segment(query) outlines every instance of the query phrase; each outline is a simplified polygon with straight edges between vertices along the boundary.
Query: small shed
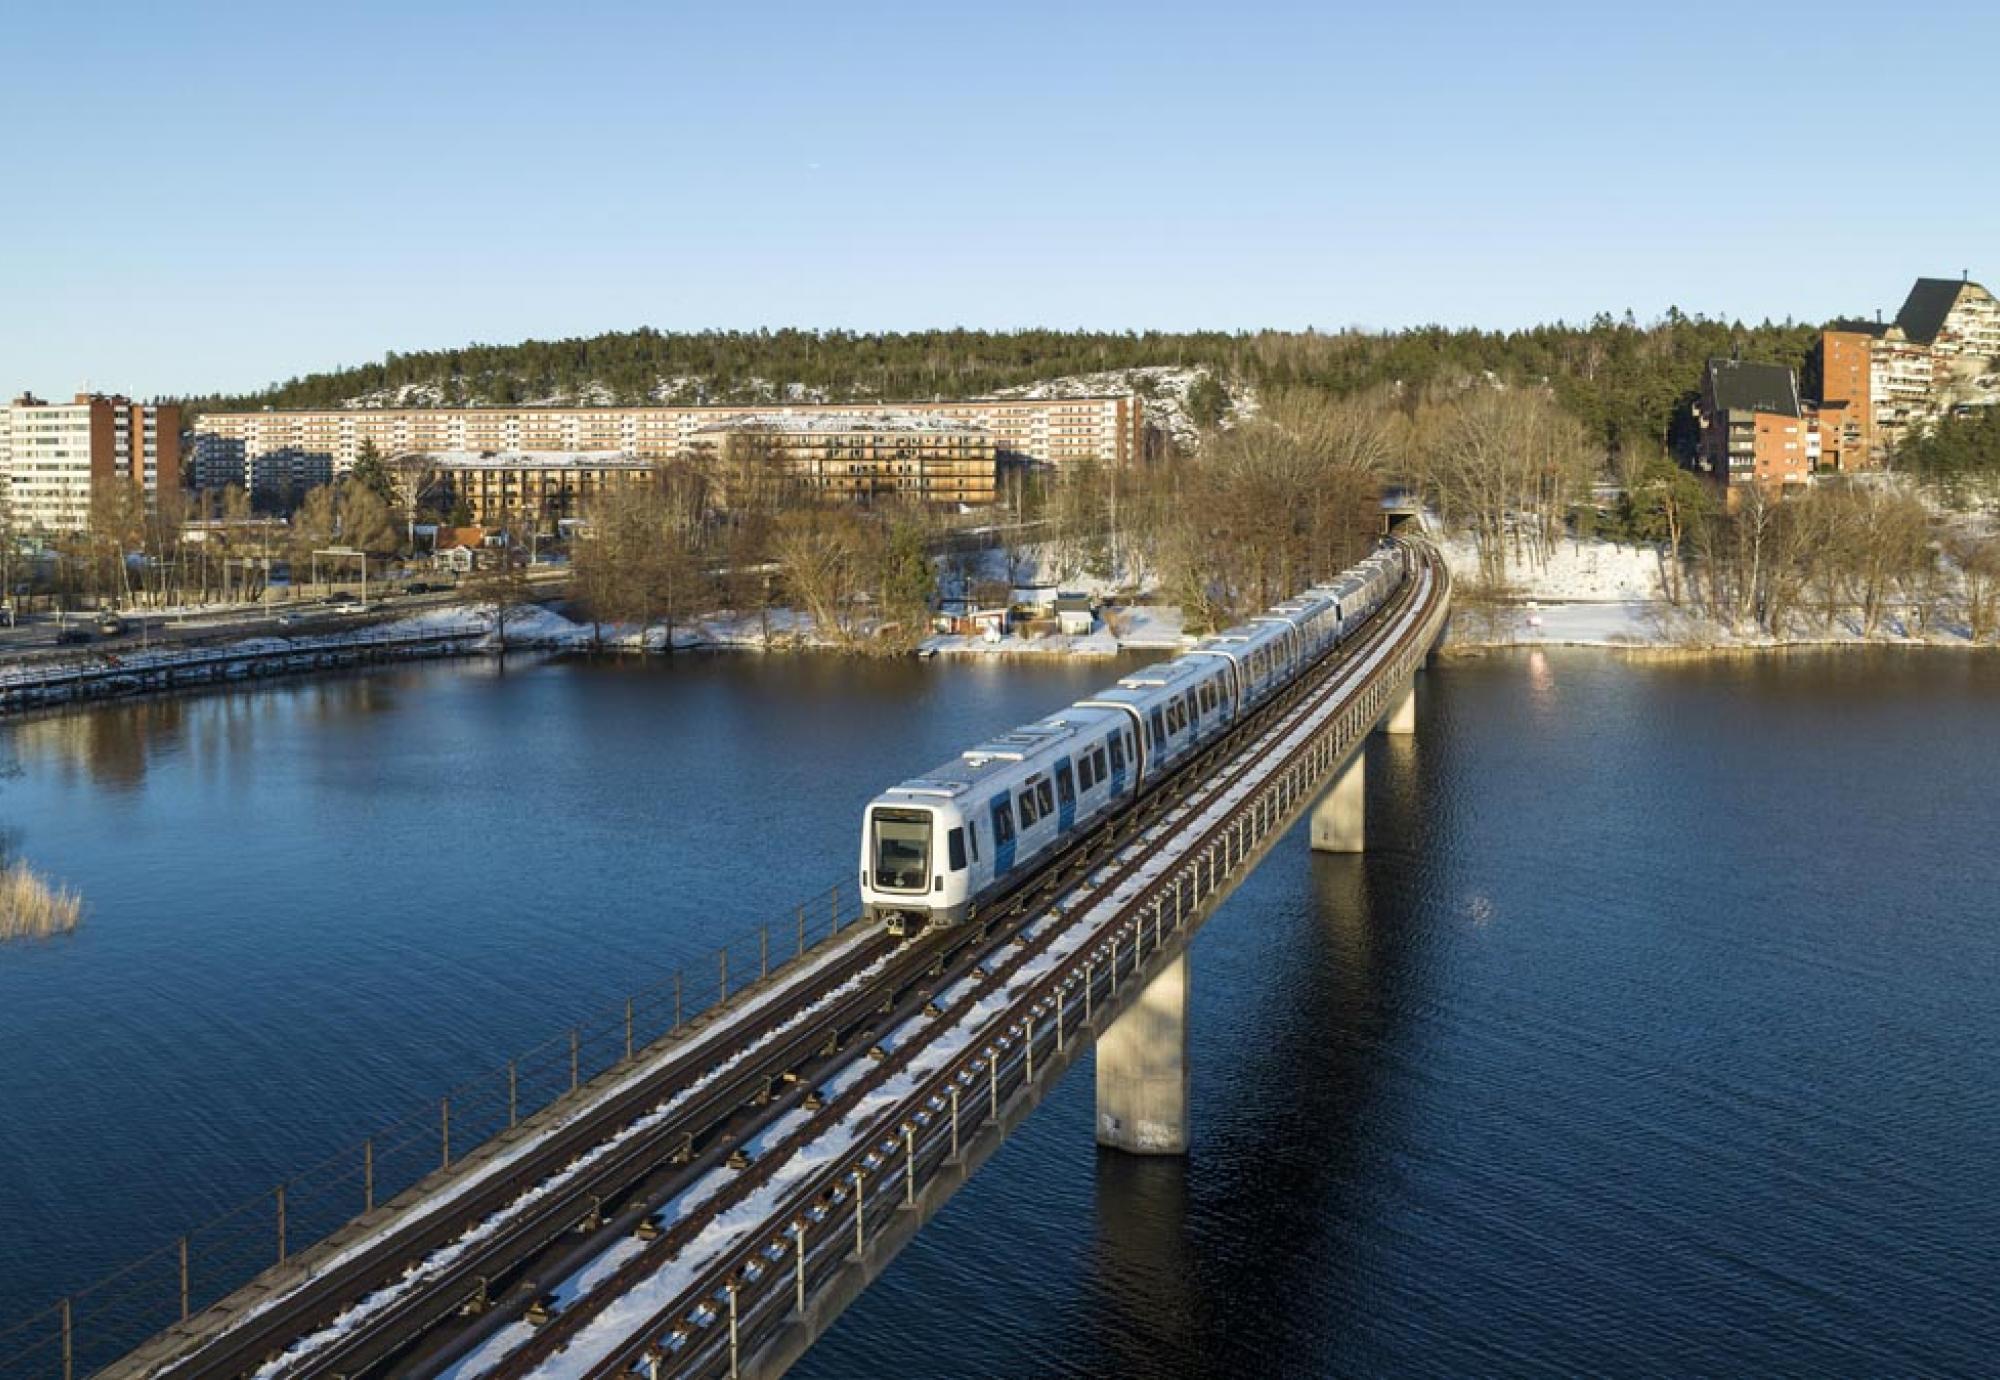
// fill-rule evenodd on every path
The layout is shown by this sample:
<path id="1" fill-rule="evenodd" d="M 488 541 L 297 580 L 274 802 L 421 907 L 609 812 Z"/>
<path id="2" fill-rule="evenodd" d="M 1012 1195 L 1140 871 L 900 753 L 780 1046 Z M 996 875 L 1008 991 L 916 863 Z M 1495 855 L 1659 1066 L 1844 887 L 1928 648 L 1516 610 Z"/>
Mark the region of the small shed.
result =
<path id="1" fill-rule="evenodd" d="M 1087 594 L 1072 592 L 1062 592 L 1057 595 L 1053 605 L 1059 632 L 1067 636 L 1087 636 L 1095 629 L 1096 609 L 1093 601 Z"/>

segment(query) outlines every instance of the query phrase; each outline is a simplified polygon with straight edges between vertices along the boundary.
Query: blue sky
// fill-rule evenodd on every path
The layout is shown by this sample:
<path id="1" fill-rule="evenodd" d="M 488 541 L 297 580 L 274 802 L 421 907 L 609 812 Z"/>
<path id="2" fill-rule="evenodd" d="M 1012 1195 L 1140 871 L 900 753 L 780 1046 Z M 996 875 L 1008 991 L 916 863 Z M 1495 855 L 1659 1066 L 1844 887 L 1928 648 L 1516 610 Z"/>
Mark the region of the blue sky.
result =
<path id="1" fill-rule="evenodd" d="M 1432 322 L 1504 326 L 1630 310 L 1810 318 L 1894 308 L 1918 273 L 2000 278 L 2000 109 L 1992 101 L 2000 9 L 1989 4 L 1706 3 L 1098 4 L 480 4 L 114 4 L 72 0 L 9 11 L 0 144 L 12 173 L 0 219 L 0 387 L 65 393 L 88 383 L 139 394 L 240 388 L 400 350 L 641 326 L 1388 327 Z"/>

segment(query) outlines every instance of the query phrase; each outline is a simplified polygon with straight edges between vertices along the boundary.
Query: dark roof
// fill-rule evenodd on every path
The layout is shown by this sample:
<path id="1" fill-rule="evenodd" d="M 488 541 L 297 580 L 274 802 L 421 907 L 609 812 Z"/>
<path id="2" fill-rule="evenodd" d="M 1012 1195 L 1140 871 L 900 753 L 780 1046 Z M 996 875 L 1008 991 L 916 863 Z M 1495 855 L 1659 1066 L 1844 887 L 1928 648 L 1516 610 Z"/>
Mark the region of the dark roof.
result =
<path id="1" fill-rule="evenodd" d="M 1798 417 L 1801 411 L 1795 372 L 1787 366 L 1714 357 L 1708 364 L 1709 390 L 1716 407 L 1723 411 L 1758 411 Z"/>
<path id="2" fill-rule="evenodd" d="M 1957 301 L 1966 280 L 1920 278 L 1915 283 L 1897 315 L 1895 323 L 1909 340 L 1917 344 L 1930 345 L 1935 342 L 1948 314 Z"/>

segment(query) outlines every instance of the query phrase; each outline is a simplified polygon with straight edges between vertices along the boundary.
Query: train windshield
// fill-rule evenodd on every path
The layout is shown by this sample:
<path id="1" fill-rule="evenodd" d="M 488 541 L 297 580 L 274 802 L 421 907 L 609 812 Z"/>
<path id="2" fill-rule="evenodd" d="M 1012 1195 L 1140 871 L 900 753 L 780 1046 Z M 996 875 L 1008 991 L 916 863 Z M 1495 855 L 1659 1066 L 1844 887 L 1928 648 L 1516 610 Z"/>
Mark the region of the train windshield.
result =
<path id="1" fill-rule="evenodd" d="M 873 877 L 876 888 L 900 891 L 924 891 L 928 886 L 932 823 L 929 811 L 886 808 L 876 808 L 872 815 L 873 839 Z"/>

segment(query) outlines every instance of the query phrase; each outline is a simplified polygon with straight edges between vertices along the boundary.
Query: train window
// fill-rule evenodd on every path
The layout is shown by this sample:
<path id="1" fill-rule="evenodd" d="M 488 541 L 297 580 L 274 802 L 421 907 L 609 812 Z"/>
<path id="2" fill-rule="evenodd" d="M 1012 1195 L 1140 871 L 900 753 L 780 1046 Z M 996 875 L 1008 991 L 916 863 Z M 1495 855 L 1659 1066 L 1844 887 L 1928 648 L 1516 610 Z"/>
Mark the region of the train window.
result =
<path id="1" fill-rule="evenodd" d="M 967 865 L 965 830 L 961 828 L 954 828 L 949 831 L 947 837 L 949 869 L 955 872 L 964 870 Z"/>
<path id="2" fill-rule="evenodd" d="M 966 826 L 972 861 L 978 862 L 980 858 L 978 831 L 976 821 L 970 821 Z"/>
<path id="3" fill-rule="evenodd" d="M 1071 765 L 1066 761 L 1059 764 L 1056 770 L 1056 780 L 1057 792 L 1062 804 L 1073 805 L 1075 800 L 1075 790 Z"/>
<path id="4" fill-rule="evenodd" d="M 1183 702 L 1185 717 L 1190 723 L 1198 722 L 1201 707 L 1195 693 L 1191 691 L 1183 696 Z"/>
<path id="5" fill-rule="evenodd" d="M 1025 830 L 1034 826 L 1039 818 L 1034 790 L 1031 786 L 1022 792 L 1019 798 L 1021 827 Z"/>
<path id="6" fill-rule="evenodd" d="M 1036 786 L 1036 793 L 1041 815 L 1046 816 L 1055 812 L 1055 802 L 1051 784 L 1047 779 L 1043 779 Z"/>
<path id="7" fill-rule="evenodd" d="M 1125 750 L 1124 741 L 1129 735 L 1121 733 L 1113 735 L 1110 741 L 1109 750 L 1109 758 L 1114 770 L 1122 772 L 1125 767 Z"/>
<path id="8" fill-rule="evenodd" d="M 1156 751 L 1162 746 L 1167 733 L 1166 725 L 1160 710 L 1156 708 L 1149 712 L 1149 723 L 1151 731 L 1151 741 Z"/>
<path id="9" fill-rule="evenodd" d="M 874 840 L 874 883 L 877 888 L 902 891 L 923 890 L 928 880 L 932 818 L 929 811 L 877 808 L 872 813 Z"/>
<path id="10" fill-rule="evenodd" d="M 1015 830 L 1011 802 L 1004 798 L 993 803 L 992 808 L 992 816 L 997 846 L 1003 847 L 1015 838 Z"/>
<path id="11" fill-rule="evenodd" d="M 1088 792 L 1098 780 L 1093 769 L 1093 761 L 1090 753 L 1086 751 L 1079 755 L 1077 762 L 1078 789 Z"/>
<path id="12" fill-rule="evenodd" d="M 1097 778 L 1101 780 L 1107 778 L 1109 774 L 1107 769 L 1106 750 L 1103 745 L 1098 745 L 1091 755 L 1095 768 Z M 1113 741 L 1115 750 L 1115 737 Z"/>

